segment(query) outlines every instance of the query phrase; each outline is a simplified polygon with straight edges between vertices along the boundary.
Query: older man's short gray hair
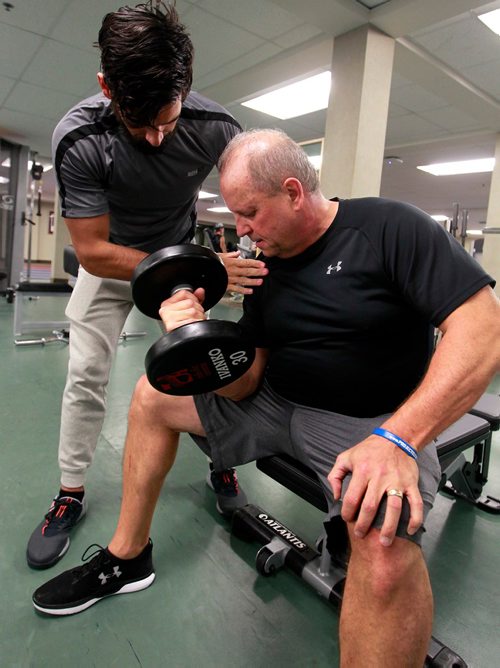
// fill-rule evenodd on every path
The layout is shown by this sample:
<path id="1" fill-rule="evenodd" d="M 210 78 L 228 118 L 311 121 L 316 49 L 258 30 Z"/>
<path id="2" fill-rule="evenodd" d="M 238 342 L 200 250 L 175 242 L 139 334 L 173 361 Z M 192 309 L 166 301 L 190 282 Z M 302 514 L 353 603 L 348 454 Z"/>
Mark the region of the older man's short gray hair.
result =
<path id="1" fill-rule="evenodd" d="M 256 189 L 267 194 L 277 194 L 282 188 L 283 182 L 288 178 L 293 177 L 299 180 L 303 186 L 305 191 L 313 193 L 319 190 L 319 178 L 305 151 L 284 132 L 276 129 L 254 129 L 236 135 L 227 145 L 219 160 L 218 166 L 222 176 L 231 161 L 241 149 L 245 149 L 246 153 L 248 172 Z"/>

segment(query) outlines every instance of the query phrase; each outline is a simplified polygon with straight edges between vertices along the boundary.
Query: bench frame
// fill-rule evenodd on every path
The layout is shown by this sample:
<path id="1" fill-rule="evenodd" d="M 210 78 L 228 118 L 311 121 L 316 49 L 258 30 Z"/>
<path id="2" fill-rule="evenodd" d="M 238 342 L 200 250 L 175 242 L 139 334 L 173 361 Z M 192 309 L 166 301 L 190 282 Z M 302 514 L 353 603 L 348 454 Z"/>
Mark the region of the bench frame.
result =
<path id="1" fill-rule="evenodd" d="M 242 540 L 260 542 L 262 546 L 257 553 L 255 564 L 259 575 L 268 576 L 286 566 L 309 584 L 323 597 L 337 606 L 341 604 L 346 574 L 346 563 L 341 549 L 338 554 L 331 555 L 332 545 L 328 545 L 325 532 L 321 533 L 314 548 L 293 531 L 256 505 L 249 504 L 233 513 L 231 533 Z M 487 512 L 500 513 L 500 500 L 481 494 L 487 479 L 492 439 L 491 429 L 497 429 L 500 422 L 500 398 L 496 397 L 493 403 L 496 413 L 484 411 L 479 406 L 474 416 L 468 414 L 456 422 L 437 439 L 437 449 L 442 471 L 440 490 L 466 501 Z M 287 455 L 265 457 L 256 462 L 257 468 L 323 512 L 327 512 L 327 505 L 322 486 L 314 471 Z M 429 644 L 425 667 L 445 667 L 466 668 L 467 664 L 459 655 L 432 636 Z M 473 461 L 468 463 L 463 453 L 469 449 L 473 449 Z M 339 546 L 344 547 L 345 528 L 339 534 Z"/>

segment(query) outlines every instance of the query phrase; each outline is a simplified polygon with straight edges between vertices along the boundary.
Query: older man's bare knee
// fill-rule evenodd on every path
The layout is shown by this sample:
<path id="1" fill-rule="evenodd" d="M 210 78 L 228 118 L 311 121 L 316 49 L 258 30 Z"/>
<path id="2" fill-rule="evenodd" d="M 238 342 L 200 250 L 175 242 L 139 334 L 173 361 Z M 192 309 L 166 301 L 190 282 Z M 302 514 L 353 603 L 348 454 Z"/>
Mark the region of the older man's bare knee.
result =
<path id="1" fill-rule="evenodd" d="M 379 531 L 373 528 L 365 539 L 353 539 L 351 543 L 352 552 L 350 565 L 358 567 L 365 587 L 373 599 L 385 605 L 392 600 L 416 578 L 426 577 L 426 570 L 420 547 L 411 541 L 397 537 L 391 547 L 383 547 L 379 541 Z"/>
<path id="2" fill-rule="evenodd" d="M 188 432 L 197 434 L 201 436 L 205 435 L 192 396 L 176 396 L 162 393 L 153 388 L 144 374 L 137 382 L 129 410 L 129 421 L 139 421 L 144 424 L 153 425 L 160 429 L 167 428 L 177 432 Z"/>

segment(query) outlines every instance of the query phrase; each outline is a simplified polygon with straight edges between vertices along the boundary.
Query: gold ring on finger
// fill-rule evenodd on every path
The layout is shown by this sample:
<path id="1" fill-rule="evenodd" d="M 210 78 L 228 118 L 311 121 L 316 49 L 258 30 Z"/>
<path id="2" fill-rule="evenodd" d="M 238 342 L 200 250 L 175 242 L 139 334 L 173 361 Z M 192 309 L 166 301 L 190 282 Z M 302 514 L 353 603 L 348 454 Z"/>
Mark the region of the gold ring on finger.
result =
<path id="1" fill-rule="evenodd" d="M 404 495 L 402 490 L 394 489 L 390 489 L 386 491 L 387 496 L 396 496 L 400 498 L 401 499 L 403 499 Z"/>

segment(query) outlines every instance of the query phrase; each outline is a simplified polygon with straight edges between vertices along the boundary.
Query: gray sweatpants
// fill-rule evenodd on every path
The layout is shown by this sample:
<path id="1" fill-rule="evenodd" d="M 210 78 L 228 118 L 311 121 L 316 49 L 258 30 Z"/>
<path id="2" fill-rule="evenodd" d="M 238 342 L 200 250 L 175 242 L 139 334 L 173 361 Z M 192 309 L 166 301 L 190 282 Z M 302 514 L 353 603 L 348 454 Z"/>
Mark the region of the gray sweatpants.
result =
<path id="1" fill-rule="evenodd" d="M 91 463 L 105 416 L 107 389 L 111 367 L 117 345 L 127 317 L 133 306 L 130 283 L 126 281 L 99 278 L 90 274 L 80 267 L 77 281 L 66 310 L 66 315 L 70 321 L 69 360 L 66 386 L 63 392 L 59 449 L 59 464 L 61 472 L 61 484 L 68 487 L 77 487 L 84 484 L 86 472 Z"/>

